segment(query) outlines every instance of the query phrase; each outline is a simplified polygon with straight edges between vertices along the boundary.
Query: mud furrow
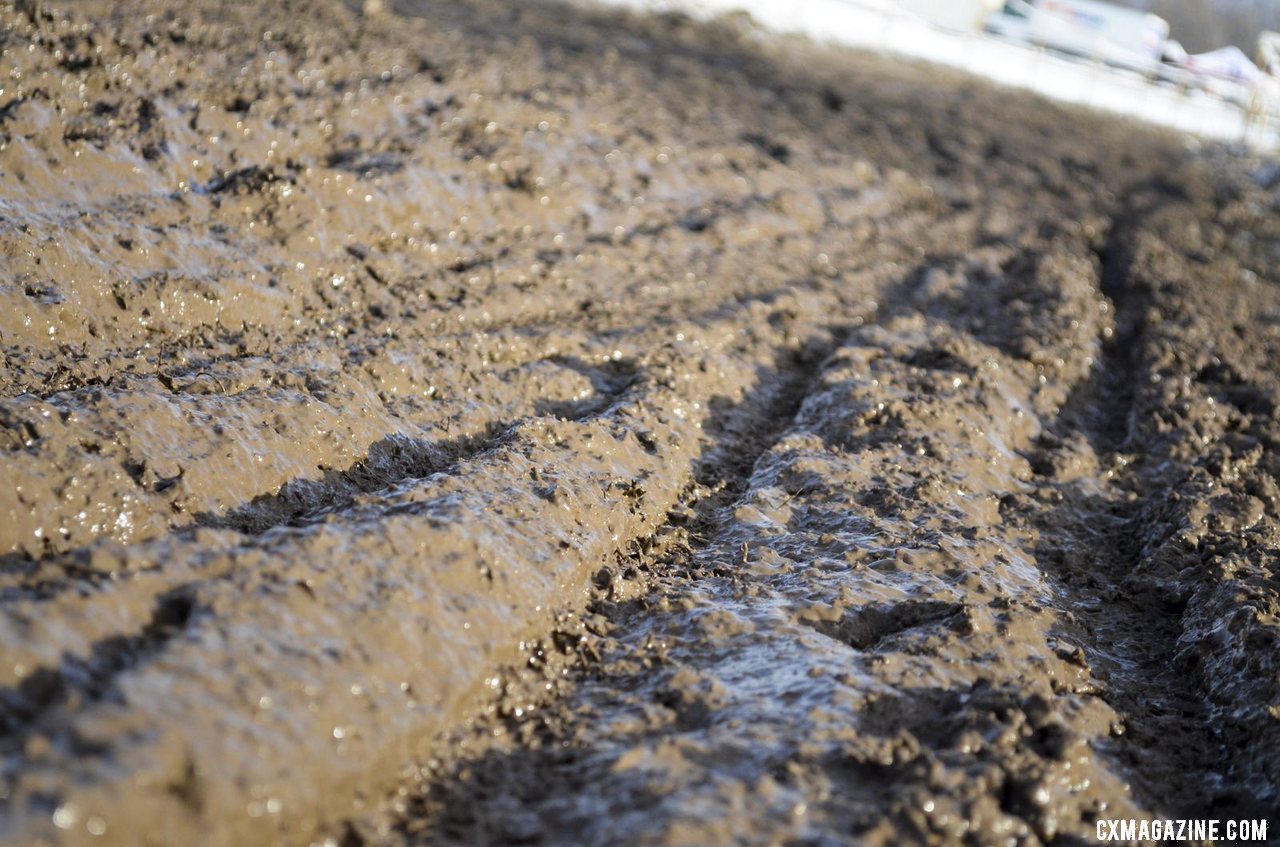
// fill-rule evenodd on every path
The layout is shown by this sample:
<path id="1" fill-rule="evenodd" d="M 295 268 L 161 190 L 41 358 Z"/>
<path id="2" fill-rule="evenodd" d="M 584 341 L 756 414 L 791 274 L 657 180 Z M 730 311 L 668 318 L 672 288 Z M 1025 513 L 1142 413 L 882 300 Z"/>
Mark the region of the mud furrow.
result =
<path id="1" fill-rule="evenodd" d="M 551 345 L 537 339 L 490 343 L 449 356 L 451 345 L 363 360 L 360 372 L 343 374 L 342 363 L 318 362 L 283 379 L 258 364 L 267 385 L 259 389 L 250 382 L 236 395 L 123 392 L 68 399 L 56 406 L 27 403 L 11 428 L 26 426 L 31 447 L 13 458 L 19 476 L 6 496 L 12 520 L 7 532 L 11 544 L 27 555 L 11 558 L 10 569 L 27 570 L 103 536 L 123 542 L 138 542 L 190 523 L 260 530 L 353 496 L 443 467 L 454 457 L 483 450 L 514 418 L 544 414 L 574 419 L 597 413 L 638 373 L 636 362 L 618 351 L 644 351 L 655 335 L 679 334 L 682 326 L 723 323 L 753 309 L 785 310 L 792 299 L 785 291 L 712 305 L 653 330 L 633 329 L 599 342 L 564 333 Z M 47 465 L 55 455 L 63 467 L 81 463 L 64 487 L 46 494 L 59 502 L 92 504 L 96 511 L 72 517 L 24 492 L 33 482 L 58 472 Z M 449 385 L 450 373 L 464 377 L 463 356 L 503 367 L 496 380 L 471 379 L 472 385 Z M 157 410 L 188 418 L 171 426 L 167 438 L 152 438 L 146 416 Z M 198 430 L 203 441 L 188 440 L 186 455 L 168 446 L 180 425 Z M 240 478 L 228 476 L 226 464 L 204 465 L 203 455 L 256 470 Z M 311 425 L 283 421 L 280 404 L 299 406 Z M 331 467 L 340 458 L 353 459 L 354 446 L 367 441 L 370 447 L 344 471 Z M 395 400 L 428 394 L 426 407 L 399 408 Z M 280 490 L 267 495 L 258 488 L 270 474 L 282 480 Z M 423 430 L 457 433 L 430 443 L 421 437 Z M 467 410 L 485 398 L 489 407 L 484 415 L 470 415 Z M 346 427 L 356 445 L 339 444 L 334 436 Z M 364 407 L 359 421 L 342 407 Z"/>
<path id="2" fill-rule="evenodd" d="M 355 460 L 354 450 L 314 449 L 263 404 L 299 403 L 321 411 L 310 427 L 332 431 L 349 430 L 349 437 L 373 446 L 389 438 L 413 438 L 413 427 L 431 426 L 454 415 L 457 406 L 439 402 L 450 373 L 430 360 L 449 356 L 449 370 L 465 368 L 464 355 L 488 363 L 495 345 L 487 342 L 478 350 L 452 354 L 451 342 L 486 338 L 474 331 L 429 339 L 407 330 L 394 341 L 382 340 L 335 356 L 319 347 L 284 349 L 284 355 L 315 359 L 320 368 L 293 367 L 285 375 L 272 370 L 277 356 L 215 362 L 170 371 L 152 382 L 135 376 L 118 390 L 93 389 L 53 395 L 45 403 L 30 395 L 6 403 L 6 427 L 15 440 L 15 462 L 30 475 L 29 485 L 19 479 L 9 496 L 9 550 L 30 558 L 84 546 L 96 535 L 127 542 L 161 534 L 167 525 L 189 522 L 193 515 L 216 515 L 265 492 L 217 484 L 201 475 L 202 458 L 215 455 L 241 466 L 269 458 L 284 467 L 261 467 L 256 476 L 274 475 L 281 483 L 313 473 L 313 465 Z M 153 413 L 199 418 L 204 450 L 185 455 L 148 436 Z M 78 462 L 82 468 L 62 481 L 57 499 L 91 506 L 81 512 L 43 502 L 22 491 Z M 783 289 L 769 287 L 753 292 L 721 291 L 722 305 L 708 306 L 704 295 L 696 302 L 705 321 L 747 302 L 777 296 Z M 338 411 L 326 395 L 347 392 L 346 404 L 368 410 L 359 427 Z M 531 323 L 528 315 L 505 331 L 552 333 L 554 324 Z M 691 295 L 679 295 L 656 307 L 653 316 L 676 313 Z M 609 332 L 637 332 L 645 312 L 633 314 Z M 593 310 L 585 324 L 599 327 L 614 306 Z M 206 424 L 211 415 L 227 421 L 233 411 L 244 419 L 241 425 Z M 532 363 L 546 354 L 527 341 L 522 352 Z M 520 353 L 504 356 L 508 368 L 522 363 Z M 497 394 L 517 392 L 515 387 L 486 389 Z M 415 338 L 423 338 L 411 357 L 406 353 Z M 514 403 L 508 414 L 533 411 Z M 110 455 L 102 455 L 103 442 L 113 442 Z M 562 338 L 557 345 L 571 350 L 573 344 Z M 292 389 L 296 394 L 279 396 L 280 388 Z M 355 369 L 351 379 L 337 375 Z M 579 327 L 564 326 L 566 335 Z M 544 385 L 543 392 L 561 387 Z"/>
<path id="3" fill-rule="evenodd" d="M 431 446 L 418 470 L 401 478 L 385 478 L 362 467 L 344 472 L 342 482 L 328 484 L 320 494 L 292 490 L 267 503 L 257 503 L 231 519 L 211 521 L 204 525 L 260 536 L 277 527 L 301 528 L 340 521 L 379 522 L 427 500 L 414 489 L 431 489 L 429 477 L 437 473 L 455 477 L 465 475 L 469 464 L 501 461 L 496 452 L 513 447 L 529 428 L 526 422 L 501 428 L 501 435 L 472 444 L 470 449 L 442 459 L 439 447 Z M 710 494 L 699 505 L 726 501 L 740 484 L 739 466 L 758 455 L 796 410 L 805 387 L 813 380 L 813 362 L 820 361 L 825 344 L 815 341 L 796 351 L 779 352 L 780 360 L 796 359 L 770 385 L 759 388 L 750 402 L 732 408 L 730 417 L 737 423 L 732 432 L 718 429 L 714 448 L 696 464 L 695 479 Z M 95 643 L 71 648 L 90 657 L 87 661 L 73 660 L 62 670 L 42 666 L 33 670 L 14 655 L 6 657 L 25 669 L 17 692 L 0 698 L 10 703 L 10 715 L 35 714 L 49 708 L 54 696 L 33 695 L 56 687 L 44 684 L 50 679 L 80 680 L 56 685 L 57 699 L 67 700 L 69 687 L 100 688 L 114 675 L 131 667 L 120 659 L 134 652 L 128 645 L 152 641 L 146 637 L 110 635 Z M 98 583 L 109 579 L 113 590 L 132 574 L 147 576 L 147 582 L 174 585 L 158 568 L 128 569 L 129 558 L 145 561 L 152 558 L 191 559 L 189 554 L 156 555 L 152 544 L 118 554 L 109 573 L 83 567 L 80 578 Z M 250 555 L 256 542 L 212 544 L 213 534 L 178 533 L 170 547 L 180 551 L 187 545 L 207 551 L 221 546 L 239 556 Z M 225 576 L 212 571 L 198 581 L 180 582 L 162 593 L 156 607 L 169 608 L 166 598 L 195 597 L 202 584 Z M 608 418 L 609 411 L 596 409 L 574 418 L 559 418 L 560 424 L 587 421 L 594 417 Z M 30 589 L 45 604 L 55 595 L 45 587 Z M 628 403 L 624 394 L 610 400 L 614 408 Z M 109 667 L 89 674 L 79 673 L 79 667 Z M 655 448 L 651 434 L 643 433 L 642 443 Z M 17 613 L 16 596 L 10 598 L 9 613 Z M 554 483 L 541 490 L 554 498 Z M 755 409 L 757 396 L 763 397 L 763 410 Z M 156 628 L 150 623 L 143 623 L 144 634 Z M 21 617 L 34 617 L 38 612 L 21 612 Z M 160 590 L 148 585 L 148 596 Z M 630 391 L 643 398 L 643 388 Z M 99 655 L 115 661 L 94 660 Z M 92 617 L 91 609 L 79 613 Z M 185 572 L 179 567 L 173 577 Z"/>
<path id="4" fill-rule="evenodd" d="M 950 272 L 936 266 L 908 277 L 883 324 L 852 330 L 820 368 L 820 377 L 774 443 L 740 471 L 743 481 L 708 533 L 692 532 L 689 553 L 658 560 L 654 594 L 607 610 L 612 626 L 601 653 L 558 699 L 517 709 L 533 717 L 489 724 L 462 743 L 460 761 L 443 766 L 385 823 L 355 830 L 368 841 L 457 843 L 554 842 L 571 834 L 580 843 L 675 841 L 771 843 L 837 832 L 852 844 L 888 837 L 915 842 L 927 836 L 991 838 L 998 832 L 1042 840 L 1085 831 L 1101 807 L 1132 813 L 1120 777 L 1096 748 L 1115 716 L 1090 696 L 1087 678 L 1055 652 L 1049 583 L 1035 565 L 1034 536 L 1012 519 L 1031 472 L 1019 455 L 1039 431 L 1034 407 L 1050 405 L 1082 373 L 1102 328 L 1094 279 L 1083 263 L 1071 278 L 1049 265 L 1021 269 L 1000 285 L 1031 291 L 1063 284 L 1069 296 L 1037 300 L 1055 319 L 1035 318 L 1035 327 L 1073 325 L 1078 333 L 1048 348 L 1068 357 L 1047 391 L 1035 368 L 955 330 L 985 307 L 971 289 L 988 284 L 976 263 Z M 976 682 L 963 669 L 980 655 L 989 675 Z M 1012 740 L 1026 733 L 1038 739 L 1029 748 Z M 982 798 L 994 787 L 1001 797 L 996 807 Z M 505 810 L 495 817 L 472 813 L 481 808 Z M 593 810 L 611 808 L 606 826 Z M 948 319 L 924 320 L 916 309 Z"/>
<path id="5" fill-rule="evenodd" d="M 196 513 L 196 526 L 223 527 L 259 532 L 310 513 L 323 514 L 351 502 L 354 495 L 388 489 L 458 463 L 460 459 L 477 456 L 509 440 L 518 422 L 543 415 L 571 421 L 604 415 L 634 383 L 650 377 L 647 359 L 621 355 L 621 349 L 645 358 L 654 332 L 638 330 L 605 340 L 586 341 L 570 336 L 560 337 L 555 346 L 581 354 L 548 353 L 547 345 L 536 341 L 518 344 L 517 356 L 480 353 L 485 361 L 522 362 L 521 352 L 531 355 L 531 361 L 501 373 L 501 382 L 514 382 L 509 375 L 530 373 L 534 396 L 514 397 L 507 406 L 512 418 L 486 420 L 504 409 L 490 398 L 486 416 L 474 415 L 453 427 L 462 431 L 454 437 L 431 442 L 406 434 L 430 427 L 447 431 L 466 408 L 453 398 L 437 399 L 430 419 L 413 421 L 389 413 L 384 417 L 398 426 L 388 435 L 377 438 L 365 456 L 345 470 L 319 468 L 325 474 L 316 481 L 305 477 L 288 480 L 276 494 L 262 495 L 228 513 L 213 510 Z M 781 292 L 766 297 L 727 302 L 660 327 L 661 338 L 706 337 L 713 348 L 736 344 L 728 330 L 746 315 L 767 315 L 766 333 L 787 332 L 789 323 L 810 308 L 804 297 Z M 41 559 L 12 559 L 7 566 L 12 572 L 40 571 L 42 564 L 65 562 L 72 573 L 91 550 L 70 553 L 60 552 Z M 166 493 L 164 474 L 147 468 L 172 464 L 173 458 L 148 456 L 145 444 L 133 452 L 133 462 L 156 480 L 157 493 Z M 334 394 L 335 385 L 308 377 L 304 396 Z M 331 413 L 330 426 L 341 426 L 349 417 L 330 401 L 323 407 Z M 221 411 L 215 430 L 227 428 L 229 417 L 221 398 L 212 398 Z M 443 367 L 418 366 L 425 376 L 441 381 Z M 385 389 L 387 365 L 369 368 Z M 477 388 L 467 388 L 461 400 L 468 405 L 476 402 Z M 296 445 L 323 457 L 324 443 Z M 373 393 L 372 384 L 346 380 L 366 395 Z M 317 372 L 320 376 L 341 379 L 336 368 Z M 181 469 L 177 477 L 185 486 L 201 484 L 202 480 L 182 479 Z M 154 511 L 162 516 L 173 510 L 163 502 Z M 418 376 L 400 373 L 399 378 L 412 382 Z M 244 482 L 262 479 L 262 470 Z M 456 369 L 459 363 L 450 360 L 446 367 Z M 21 484 L 13 492 L 22 500 Z M 86 436 L 81 432 L 69 441 Z"/>
<path id="6" fill-rule="evenodd" d="M 70 714 L 115 695 L 113 682 L 129 669 L 162 650 L 165 644 L 182 632 L 195 612 L 191 599 L 193 586 L 187 585 L 159 595 L 150 615 L 137 632 L 112 636 L 93 643 L 83 659 L 69 655 L 61 665 L 40 667 L 25 675 L 17 687 L 0 690 L 0 745 L 6 760 L 6 778 L 10 777 L 12 761 L 33 738 L 44 739 L 59 732 Z M 80 752 L 88 755 L 94 752 L 89 745 Z"/>
<path id="7" fill-rule="evenodd" d="M 1141 209 L 1122 214 L 1112 225 L 1101 256 L 1101 289 L 1114 306 L 1114 326 L 1091 376 L 1067 401 L 1063 416 L 1046 436 L 1036 465 L 1058 484 L 1051 494 L 1057 505 L 1047 520 L 1040 545 L 1046 563 L 1061 585 L 1064 607 L 1070 611 L 1059 645 L 1060 653 L 1089 667 L 1101 697 L 1116 710 L 1122 721 L 1101 748 L 1119 761 L 1147 806 L 1168 817 L 1212 817 L 1213 797 L 1230 757 L 1197 683 L 1179 653 L 1183 630 L 1181 603 L 1138 590 L 1130 582 L 1151 543 L 1153 501 L 1168 495 L 1143 483 L 1141 438 L 1146 428 L 1137 396 L 1152 376 L 1144 367 L 1145 326 L 1153 301 L 1135 278 L 1136 239 L 1144 227 Z"/>
<path id="8" fill-rule="evenodd" d="M 1196 227 L 1192 210 L 1214 192 L 1195 179 L 1177 186 L 1159 182 L 1145 193 L 1152 210 L 1132 231 L 1132 262 L 1126 275 L 1143 308 L 1134 401 L 1147 451 L 1131 460 L 1131 484 L 1139 499 L 1123 549 L 1130 555 L 1120 588 L 1147 608 L 1159 608 L 1169 639 L 1150 648 L 1156 715 L 1137 724 L 1154 739 L 1148 748 L 1157 756 L 1178 750 L 1184 791 L 1160 788 L 1169 800 L 1215 816 L 1267 815 L 1273 808 L 1277 791 L 1266 782 L 1276 770 L 1252 754 L 1258 744 L 1275 734 L 1274 715 L 1263 717 L 1280 699 L 1268 650 L 1280 635 L 1267 612 L 1273 601 L 1255 580 L 1272 566 L 1256 545 L 1272 533 L 1267 516 L 1274 508 L 1274 481 L 1257 447 L 1271 438 L 1277 392 L 1267 348 L 1275 341 L 1239 342 L 1242 318 L 1276 301 L 1274 287 L 1239 286 L 1238 268 L 1203 269 L 1203 243 L 1195 243 L 1195 229 L 1211 233 L 1226 212 L 1222 207 Z M 1259 683 L 1225 709 L 1221 697 L 1223 653 Z M 1251 646 L 1211 636 L 1224 618 L 1248 622 L 1239 628 Z M 1156 730 L 1170 724 L 1174 744 L 1155 743 Z"/>
<path id="9" fill-rule="evenodd" d="M 234 772 L 236 785 L 271 787 L 275 802 L 292 810 L 292 822 L 319 815 L 312 798 L 350 780 L 363 779 L 412 737 L 425 742 L 474 696 L 483 675 L 530 625 L 560 607 L 570 607 L 608 557 L 650 534 L 691 478 L 707 406 L 688 396 L 693 374 L 714 362 L 720 391 L 741 391 L 758 379 L 755 354 L 743 357 L 732 337 L 712 326 L 685 329 L 686 342 L 650 357 L 646 378 L 624 391 L 603 415 L 570 421 L 539 417 L 521 423 L 498 445 L 458 464 L 456 471 L 365 494 L 324 521 L 245 540 L 195 535 L 124 548 L 109 568 L 126 573 L 151 560 L 167 563 L 141 580 L 104 583 L 87 598 L 75 592 L 50 601 L 6 603 L 3 623 L 23 637 L 9 640 L 3 666 L 20 669 L 15 691 L 29 693 L 20 679 L 75 678 L 48 662 L 53 656 L 86 656 L 60 665 L 73 671 L 82 661 L 115 673 L 77 682 L 121 692 L 118 698 L 60 697 L 66 705 L 50 712 L 55 742 L 8 758 L 11 807 L 24 828 L 41 821 L 37 785 L 85 740 L 111 749 L 112 770 L 89 770 L 75 806 L 104 819 L 123 786 L 139 779 L 170 787 L 145 799 L 134 814 L 154 816 L 166 837 L 180 838 L 192 819 L 176 812 L 191 780 L 224 780 Z M 179 588 L 203 611 L 186 631 L 138 663 L 97 659 L 100 645 L 121 646 L 118 608 L 146 609 L 150 599 Z M 288 655 L 301 671 L 293 682 L 273 681 L 260 704 L 210 696 L 209 684 L 188 678 L 180 691 L 163 684 L 174 668 L 211 660 L 224 649 L 244 692 L 262 684 Z M 211 721 L 209 738 L 240 738 L 260 752 L 254 763 L 202 748 L 196 765 L 167 759 L 167 749 L 189 735 L 192 722 Z M 344 763 L 325 784 L 291 787 L 272 774 L 301 755 Z M 120 747 L 95 728 L 147 713 L 153 740 Z M 223 833 L 203 831 L 205 839 L 237 838 L 278 821 L 238 815 L 243 796 L 231 793 Z M 324 609 L 299 631 L 282 622 L 275 632 L 259 628 L 284 603 Z M 338 684 L 353 691 L 349 706 L 328 701 L 313 720 L 298 724 L 295 707 Z M 367 640 L 349 638 L 350 620 L 376 607 L 381 620 Z M 59 632 L 53 622 L 75 613 L 85 622 L 77 634 Z M 555 466 L 566 450 L 580 456 L 570 475 Z M 377 573 L 357 580 L 360 563 L 377 561 Z M 246 711 L 254 717 L 249 735 L 234 728 Z M 597 474 L 582 476 L 586 456 L 596 456 Z M 537 524 L 545 543 L 528 545 L 528 531 Z M 414 561 L 422 548 L 434 551 L 428 568 Z M 35 711 L 33 703 L 11 703 L 15 716 Z M 782 321 L 786 332 L 802 327 L 807 317 Z M 272 741 L 261 735 L 264 724 L 278 724 Z M 86 641 L 96 622 L 106 627 L 95 641 Z M 167 691 L 162 701 L 153 699 L 156 685 Z M 779 334 L 764 321 L 758 331 Z M 817 301 L 801 312 L 817 315 Z M 761 319 L 773 310 L 756 305 Z"/>

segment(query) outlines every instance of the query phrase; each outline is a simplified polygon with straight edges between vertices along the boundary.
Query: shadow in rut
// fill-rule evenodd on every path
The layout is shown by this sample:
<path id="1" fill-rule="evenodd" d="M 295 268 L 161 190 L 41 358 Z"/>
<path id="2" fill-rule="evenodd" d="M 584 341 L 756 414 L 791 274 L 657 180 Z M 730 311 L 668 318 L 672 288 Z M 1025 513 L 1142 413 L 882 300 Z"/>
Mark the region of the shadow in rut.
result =
<path id="1" fill-rule="evenodd" d="M 600 750 L 561 745 L 554 736 L 570 726 L 536 723 L 539 743 L 510 750 L 488 750 L 453 765 L 453 771 L 430 783 L 426 793 L 412 799 L 399 823 L 414 842 L 484 844 L 538 843 L 546 840 L 543 824 L 531 810 L 556 797 L 571 798 L 607 777 L 620 751 L 652 734 L 650 730 L 611 735 Z M 710 402 L 711 417 L 704 429 L 710 440 L 694 469 L 695 489 L 687 514 L 679 520 L 681 540 L 673 544 L 645 540 L 634 547 L 624 567 L 649 573 L 699 578 L 716 573 L 716 568 L 696 561 L 696 551 L 710 545 L 727 514 L 745 491 L 754 465 L 792 423 L 826 360 L 848 331 L 838 330 L 816 336 L 792 349 L 778 351 L 771 366 L 758 366 L 756 386 L 739 401 L 716 395 Z M 587 652 L 574 637 L 561 645 L 569 668 L 567 678 L 580 696 L 598 705 L 628 691 L 642 698 L 661 697 L 662 672 L 620 673 Z M 653 597 L 599 603 L 592 609 L 608 617 L 630 643 L 647 631 Z M 658 797 L 625 797 L 632 810 L 658 801 Z M 346 844 L 363 844 L 357 824 L 348 824 Z M 502 719 L 508 732 L 520 732 L 519 719 Z M 689 729 L 689 720 L 681 718 L 680 725 Z M 611 796 L 610 804 L 625 799 Z"/>
<path id="2" fill-rule="evenodd" d="M 345 469 L 322 468 L 320 479 L 297 479 L 287 482 L 275 493 L 259 495 L 247 503 L 223 514 L 204 512 L 195 515 L 194 526 L 229 528 L 249 534 L 260 534 L 275 527 L 304 525 L 350 505 L 359 494 L 373 492 L 449 470 L 465 460 L 498 446 L 509 429 L 508 425 L 491 423 L 476 433 L 433 441 L 399 436 L 388 436 L 371 445 L 366 456 Z"/>
<path id="3" fill-rule="evenodd" d="M 640 378 L 640 364 L 629 358 L 611 359 L 602 364 L 589 362 L 575 356 L 555 355 L 546 359 L 588 378 L 594 392 L 592 396 L 569 401 L 557 400 L 538 400 L 535 404 L 535 412 L 540 415 L 551 415 L 568 419 L 579 419 L 601 412 Z"/>
<path id="4" fill-rule="evenodd" d="M 1163 200 L 1176 199 L 1181 191 L 1160 182 L 1148 185 L 1156 197 L 1118 217 L 1098 255 L 1102 265 L 1102 289 L 1115 307 L 1115 331 L 1088 379 L 1073 391 L 1056 423 L 1029 457 L 1042 485 L 1054 490 L 1058 504 L 1042 531 L 1035 552 L 1038 568 L 1054 578 L 1064 606 L 1073 615 L 1058 625 L 1057 632 L 1067 644 L 1079 647 L 1104 700 L 1121 716 L 1125 731 L 1108 739 L 1103 752 L 1115 760 L 1147 807 L 1167 817 L 1221 817 L 1255 811 L 1248 800 L 1223 790 L 1232 760 L 1192 668 L 1179 653 L 1184 601 L 1172 602 L 1167 589 L 1136 576 L 1152 539 L 1172 535 L 1178 522 L 1170 519 L 1169 492 L 1153 485 L 1128 461 L 1143 433 L 1141 391 L 1146 369 L 1140 359 L 1145 316 L 1154 294 L 1134 281 L 1135 238 L 1144 220 Z M 1074 450 L 1091 451 L 1101 469 L 1113 468 L 1114 473 L 1057 481 L 1059 463 L 1069 464 Z M 1186 476 L 1190 468 L 1162 462 L 1161 477 L 1167 481 Z"/>
<path id="5" fill-rule="evenodd" d="M 230 528 L 249 534 L 260 534 L 277 526 L 295 526 L 310 523 L 350 506 L 358 495 L 380 491 L 454 469 L 461 463 L 504 444 L 515 421 L 494 421 L 469 434 L 433 440 L 392 435 L 371 444 L 365 457 L 344 469 L 323 468 L 319 479 L 296 479 L 285 483 L 276 493 L 264 494 L 224 514 L 202 512 L 194 517 L 195 526 Z M 533 411 L 535 415 L 551 415 L 567 420 L 583 420 L 603 413 L 642 377 L 639 363 L 625 357 L 596 364 L 572 356 L 554 355 L 545 360 L 585 376 L 592 386 L 592 395 L 571 401 L 541 399 L 534 402 Z"/>

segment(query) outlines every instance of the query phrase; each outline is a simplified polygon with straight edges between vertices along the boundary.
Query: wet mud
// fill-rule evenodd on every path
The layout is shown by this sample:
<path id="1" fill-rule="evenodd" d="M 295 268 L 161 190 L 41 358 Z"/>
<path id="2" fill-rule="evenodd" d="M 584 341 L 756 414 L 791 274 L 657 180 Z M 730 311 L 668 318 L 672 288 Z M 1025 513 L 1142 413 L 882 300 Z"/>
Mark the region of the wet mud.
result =
<path id="1" fill-rule="evenodd" d="M 333 1 L 84 3 L 0 6 L 0 452 L 0 842 L 7 844 L 1041 844 L 1089 839 L 1099 818 L 1280 818 L 1279 422 L 1280 200 L 1263 164 L 923 67 L 766 36 L 736 16 L 706 24 L 565 5 L 403 1 L 375 14 Z"/>

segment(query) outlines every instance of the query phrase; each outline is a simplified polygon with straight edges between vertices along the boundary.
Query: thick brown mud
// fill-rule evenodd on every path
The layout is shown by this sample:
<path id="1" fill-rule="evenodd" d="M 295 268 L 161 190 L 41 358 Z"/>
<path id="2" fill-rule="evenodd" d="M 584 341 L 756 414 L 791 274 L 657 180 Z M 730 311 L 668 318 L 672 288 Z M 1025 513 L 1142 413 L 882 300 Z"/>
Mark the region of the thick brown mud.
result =
<path id="1" fill-rule="evenodd" d="M 550 3 L 406 2 L 367 16 L 334 1 L 84 3 L 0 6 L 0 452 L 0 842 L 8 844 L 1037 844 L 1089 839 L 1099 818 L 1280 818 L 1279 421 L 1280 199 L 1259 163 L 919 66 L 764 36 L 736 17 L 708 24 Z"/>

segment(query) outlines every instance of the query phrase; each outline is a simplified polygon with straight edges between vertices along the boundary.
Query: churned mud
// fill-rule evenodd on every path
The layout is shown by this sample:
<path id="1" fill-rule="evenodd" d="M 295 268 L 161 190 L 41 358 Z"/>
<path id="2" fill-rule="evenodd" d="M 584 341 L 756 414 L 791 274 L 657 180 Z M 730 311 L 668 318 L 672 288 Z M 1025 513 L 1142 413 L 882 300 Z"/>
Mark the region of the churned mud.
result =
<path id="1" fill-rule="evenodd" d="M 1089 839 L 1099 818 L 1264 817 L 1280 828 L 1280 487 L 1280 194 L 1262 164 L 1189 149 L 1182 140 L 920 67 L 763 36 L 735 17 L 707 25 L 550 3 L 406 1 L 364 16 L 334 0 L 266 3 L 82 0 L 0 6 L 0 749 L 0 842 L 7 844 L 1037 844 Z"/>

